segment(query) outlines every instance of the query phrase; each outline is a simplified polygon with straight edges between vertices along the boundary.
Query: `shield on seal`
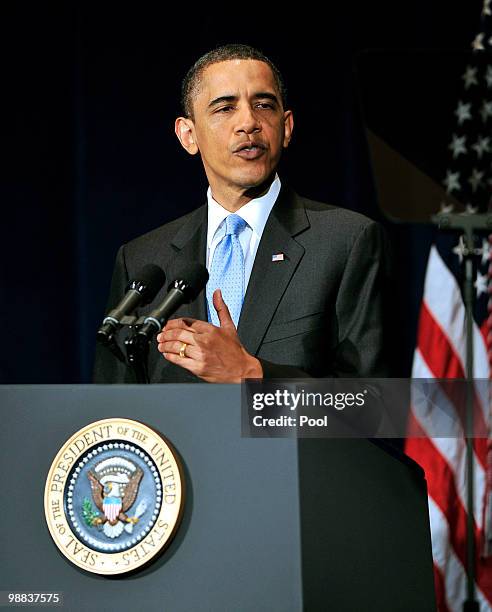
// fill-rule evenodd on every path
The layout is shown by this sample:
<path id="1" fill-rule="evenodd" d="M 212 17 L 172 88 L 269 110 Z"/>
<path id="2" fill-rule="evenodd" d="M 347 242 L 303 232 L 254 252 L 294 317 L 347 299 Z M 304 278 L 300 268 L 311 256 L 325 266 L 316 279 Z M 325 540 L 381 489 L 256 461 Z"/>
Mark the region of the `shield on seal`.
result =
<path id="1" fill-rule="evenodd" d="M 103 511 L 105 515 L 110 522 L 114 522 L 114 521 L 119 515 L 120 511 L 122 507 L 122 502 L 121 498 L 113 497 L 106 497 L 103 502 Z"/>

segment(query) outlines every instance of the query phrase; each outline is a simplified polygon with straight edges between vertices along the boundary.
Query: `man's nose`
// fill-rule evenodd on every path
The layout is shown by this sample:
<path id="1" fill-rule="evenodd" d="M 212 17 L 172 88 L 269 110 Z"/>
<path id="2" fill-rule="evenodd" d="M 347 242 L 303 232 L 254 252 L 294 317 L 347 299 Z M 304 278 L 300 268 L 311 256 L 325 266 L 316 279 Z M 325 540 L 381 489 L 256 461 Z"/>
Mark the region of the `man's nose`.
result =
<path id="1" fill-rule="evenodd" d="M 245 105 L 240 111 L 237 117 L 238 119 L 236 127 L 236 132 L 254 133 L 261 130 L 261 123 L 254 109 L 249 106 L 250 105 Z"/>

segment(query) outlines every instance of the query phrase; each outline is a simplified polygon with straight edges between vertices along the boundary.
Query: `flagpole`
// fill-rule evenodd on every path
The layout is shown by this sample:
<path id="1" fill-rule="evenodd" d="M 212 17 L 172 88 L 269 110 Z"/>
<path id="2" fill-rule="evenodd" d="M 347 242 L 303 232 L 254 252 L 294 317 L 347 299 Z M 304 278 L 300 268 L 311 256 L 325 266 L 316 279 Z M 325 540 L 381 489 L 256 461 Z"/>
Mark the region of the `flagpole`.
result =
<path id="1" fill-rule="evenodd" d="M 467 598 L 463 606 L 464 612 L 479 612 L 478 602 L 475 597 L 475 578 L 476 570 L 475 566 L 476 552 L 474 529 L 474 453 L 473 443 L 474 423 L 473 407 L 474 399 L 474 361 L 473 318 L 473 293 L 474 281 L 472 257 L 474 253 L 474 242 L 473 229 L 467 225 L 465 233 L 465 248 L 467 252 L 465 259 L 464 299 L 466 322 L 466 374 L 467 378 L 466 391 L 466 447 L 467 485 Z"/>
<path id="2" fill-rule="evenodd" d="M 473 256 L 481 255 L 481 249 L 475 248 L 475 232 L 479 230 L 492 230 L 492 214 L 474 214 L 466 213 L 462 214 L 442 212 L 432 217 L 432 221 L 442 230 L 462 230 L 464 237 L 464 247 L 462 251 L 465 268 L 463 287 L 466 325 L 466 419 L 465 431 L 466 451 L 467 492 L 466 555 L 467 597 L 463 604 L 463 612 L 479 612 L 479 605 L 476 599 L 475 581 L 476 575 L 476 549 L 474 529 L 474 449 L 473 445 L 474 425 L 474 329 L 473 309 L 474 301 L 474 283 Z"/>

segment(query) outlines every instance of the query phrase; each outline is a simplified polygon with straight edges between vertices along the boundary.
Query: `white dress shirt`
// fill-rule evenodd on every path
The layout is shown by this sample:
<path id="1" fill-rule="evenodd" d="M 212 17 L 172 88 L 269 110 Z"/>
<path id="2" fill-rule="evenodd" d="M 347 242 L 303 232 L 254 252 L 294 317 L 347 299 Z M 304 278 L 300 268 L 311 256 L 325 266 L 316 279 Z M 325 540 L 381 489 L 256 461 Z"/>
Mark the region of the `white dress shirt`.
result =
<path id="1" fill-rule="evenodd" d="M 281 188 L 281 183 L 277 174 L 267 193 L 260 197 L 250 201 L 239 209 L 236 213 L 246 221 L 246 226 L 239 236 L 240 243 L 243 251 L 245 268 L 245 292 L 247 287 L 260 240 L 269 215 L 276 201 Z M 216 247 L 225 235 L 225 218 L 231 213 L 214 200 L 209 186 L 207 193 L 208 209 L 207 254 L 206 265 L 209 272 Z"/>

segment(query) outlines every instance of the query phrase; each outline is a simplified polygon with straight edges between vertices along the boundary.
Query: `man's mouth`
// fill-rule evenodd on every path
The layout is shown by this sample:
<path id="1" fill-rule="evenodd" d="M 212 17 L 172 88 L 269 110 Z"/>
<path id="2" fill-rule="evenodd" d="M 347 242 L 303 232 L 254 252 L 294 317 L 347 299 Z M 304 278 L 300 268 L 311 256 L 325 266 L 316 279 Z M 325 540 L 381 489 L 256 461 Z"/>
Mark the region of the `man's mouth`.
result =
<path id="1" fill-rule="evenodd" d="M 234 154 L 244 159 L 255 159 L 261 156 L 265 152 L 266 148 L 263 144 L 257 143 L 245 143 L 236 148 Z"/>

